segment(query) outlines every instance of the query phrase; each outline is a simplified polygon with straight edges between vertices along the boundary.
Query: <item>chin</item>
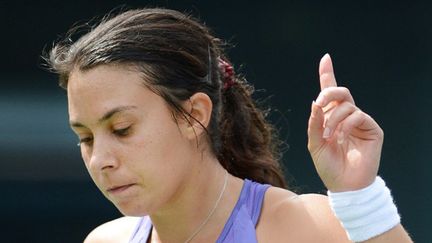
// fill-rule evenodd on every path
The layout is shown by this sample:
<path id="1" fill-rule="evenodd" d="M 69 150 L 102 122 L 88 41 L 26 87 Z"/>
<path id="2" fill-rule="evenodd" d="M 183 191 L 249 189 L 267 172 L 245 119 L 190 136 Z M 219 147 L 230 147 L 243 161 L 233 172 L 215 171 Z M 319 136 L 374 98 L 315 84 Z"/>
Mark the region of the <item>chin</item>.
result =
<path id="1" fill-rule="evenodd" d="M 141 205 L 137 205 L 136 203 L 130 202 L 113 202 L 113 203 L 120 212 L 122 214 L 126 216 L 136 217 L 140 217 L 149 215 L 148 210 L 147 210 Z"/>

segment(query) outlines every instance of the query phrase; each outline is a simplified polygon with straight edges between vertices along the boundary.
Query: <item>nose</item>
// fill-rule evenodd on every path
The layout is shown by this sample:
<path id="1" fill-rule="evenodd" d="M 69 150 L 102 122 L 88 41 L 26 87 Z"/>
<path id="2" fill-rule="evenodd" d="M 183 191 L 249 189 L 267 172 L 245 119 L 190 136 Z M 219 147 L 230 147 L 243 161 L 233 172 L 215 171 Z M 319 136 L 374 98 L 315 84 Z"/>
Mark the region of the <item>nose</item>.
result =
<path id="1" fill-rule="evenodd" d="M 91 155 L 89 162 L 89 169 L 93 171 L 103 171 L 112 170 L 118 167 L 119 164 L 114 150 L 110 147 L 112 147 L 109 141 L 100 139 L 98 140 L 94 139 L 93 144 Z"/>

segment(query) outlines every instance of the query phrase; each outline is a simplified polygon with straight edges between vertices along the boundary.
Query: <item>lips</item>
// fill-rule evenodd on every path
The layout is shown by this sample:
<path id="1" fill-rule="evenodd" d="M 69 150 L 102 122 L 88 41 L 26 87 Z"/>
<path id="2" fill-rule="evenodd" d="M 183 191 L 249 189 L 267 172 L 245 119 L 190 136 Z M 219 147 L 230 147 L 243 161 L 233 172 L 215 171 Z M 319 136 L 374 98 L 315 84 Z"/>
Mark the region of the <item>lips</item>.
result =
<path id="1" fill-rule="evenodd" d="M 125 193 L 126 191 L 134 185 L 136 184 L 131 183 L 133 184 L 127 184 L 119 186 L 114 186 L 108 189 L 107 192 L 111 194 L 117 195 Z"/>

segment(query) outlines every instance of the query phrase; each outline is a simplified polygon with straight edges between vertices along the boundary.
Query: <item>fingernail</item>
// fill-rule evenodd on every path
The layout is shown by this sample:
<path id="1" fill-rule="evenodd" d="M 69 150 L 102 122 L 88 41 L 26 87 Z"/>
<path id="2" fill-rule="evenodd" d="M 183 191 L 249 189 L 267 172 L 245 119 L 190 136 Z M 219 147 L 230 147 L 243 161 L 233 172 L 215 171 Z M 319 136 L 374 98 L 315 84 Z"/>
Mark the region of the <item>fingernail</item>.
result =
<path id="1" fill-rule="evenodd" d="M 322 61 L 323 59 L 330 56 L 329 53 L 325 53 L 321 58 Z"/>
<path id="2" fill-rule="evenodd" d="M 330 136 L 330 132 L 331 132 L 330 128 L 326 127 L 324 130 L 323 134 L 323 138 L 329 138 Z"/>
<path id="3" fill-rule="evenodd" d="M 316 104 L 314 100 L 313 99 L 311 106 L 311 110 L 313 115 L 316 115 L 317 112 L 315 106 Z"/>
<path id="4" fill-rule="evenodd" d="M 322 106 L 324 102 L 323 99 L 323 97 L 321 96 L 319 96 L 316 101 L 315 103 L 319 106 Z"/>
<path id="5" fill-rule="evenodd" d="M 343 144 L 344 140 L 344 134 L 341 130 L 338 134 L 337 143 L 339 144 Z"/>

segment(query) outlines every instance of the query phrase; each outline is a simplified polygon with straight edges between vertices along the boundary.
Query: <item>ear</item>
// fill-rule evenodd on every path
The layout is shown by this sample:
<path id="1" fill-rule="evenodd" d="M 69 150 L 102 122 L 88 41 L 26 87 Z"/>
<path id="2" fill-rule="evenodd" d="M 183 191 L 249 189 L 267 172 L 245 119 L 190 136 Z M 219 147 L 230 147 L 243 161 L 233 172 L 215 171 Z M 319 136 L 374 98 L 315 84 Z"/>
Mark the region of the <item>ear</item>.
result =
<path id="1" fill-rule="evenodd" d="M 191 96 L 188 100 L 184 102 L 183 107 L 185 111 L 189 113 L 190 116 L 186 115 L 188 120 L 189 121 L 182 122 L 183 130 L 184 135 L 191 139 L 195 139 L 204 133 L 205 133 L 205 128 L 207 128 L 210 123 L 213 105 L 211 99 L 206 93 L 198 92 Z"/>

